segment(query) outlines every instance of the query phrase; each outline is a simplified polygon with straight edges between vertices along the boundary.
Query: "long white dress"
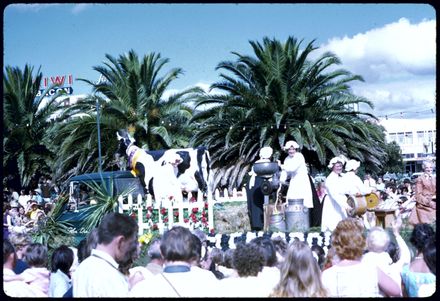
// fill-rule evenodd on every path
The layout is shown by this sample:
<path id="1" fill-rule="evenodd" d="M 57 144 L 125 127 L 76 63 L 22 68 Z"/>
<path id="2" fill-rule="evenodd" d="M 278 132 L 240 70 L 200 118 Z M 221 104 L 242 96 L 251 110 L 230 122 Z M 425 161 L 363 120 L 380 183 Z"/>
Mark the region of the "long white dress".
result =
<path id="1" fill-rule="evenodd" d="M 354 171 L 349 171 L 343 177 L 346 182 L 347 192 L 347 194 L 352 195 L 359 193 L 363 195 L 364 195 L 368 194 L 372 192 L 373 188 L 365 185 L 364 184 L 360 177 L 356 175 Z"/>
<path id="2" fill-rule="evenodd" d="M 347 203 L 346 188 L 346 184 L 344 178 L 344 174 L 340 176 L 334 172 L 331 172 L 328 176 L 325 182 L 325 187 L 326 187 L 328 196 L 324 201 L 322 215 L 321 229 L 323 232 L 328 230 L 332 231 L 337 227 L 338 222 L 348 217 L 347 210 L 345 209 L 349 207 Z"/>
<path id="3" fill-rule="evenodd" d="M 294 156 L 292 157 L 289 156 L 285 159 L 283 167 L 286 172 L 291 175 L 291 179 L 289 185 L 286 197 L 288 201 L 288 199 L 303 199 L 303 205 L 309 208 L 313 208 L 313 200 L 312 191 L 308 174 L 307 168 L 304 157 L 300 152 L 296 152 Z"/>

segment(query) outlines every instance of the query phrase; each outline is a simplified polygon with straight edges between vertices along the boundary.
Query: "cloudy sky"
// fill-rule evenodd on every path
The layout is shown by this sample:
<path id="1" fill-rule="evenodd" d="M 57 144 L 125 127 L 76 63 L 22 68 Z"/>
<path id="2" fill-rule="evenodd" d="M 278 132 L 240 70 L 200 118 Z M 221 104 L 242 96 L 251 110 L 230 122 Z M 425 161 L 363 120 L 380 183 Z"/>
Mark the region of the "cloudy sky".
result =
<path id="1" fill-rule="evenodd" d="M 236 59 L 231 51 L 252 55 L 252 50 L 248 41 L 261 41 L 265 36 L 283 41 L 289 36 L 304 40 L 304 44 L 314 40 L 314 45 L 320 47 L 315 56 L 327 50 L 335 53 L 342 61 L 342 67 L 363 77 L 365 81 L 352 84 L 354 93 L 368 98 L 376 105 L 373 112 L 377 117 L 422 118 L 435 118 L 436 55 L 436 14 L 434 8 L 426 4 L 106 4 L 56 4 L 46 5 L 12 4 L 4 9 L 4 65 L 23 67 L 27 63 L 40 68 L 44 76 L 72 75 L 74 79 L 72 86 L 75 94 L 90 93 L 90 87 L 75 79 L 82 78 L 97 80 L 100 75 L 92 68 L 105 62 L 105 53 L 117 57 L 133 48 L 140 56 L 155 52 L 171 60 L 163 70 L 179 67 L 183 68 L 184 74 L 172 84 L 170 93 L 191 86 L 198 85 L 205 88 L 219 79 L 219 72 L 214 69 L 220 61 Z"/>

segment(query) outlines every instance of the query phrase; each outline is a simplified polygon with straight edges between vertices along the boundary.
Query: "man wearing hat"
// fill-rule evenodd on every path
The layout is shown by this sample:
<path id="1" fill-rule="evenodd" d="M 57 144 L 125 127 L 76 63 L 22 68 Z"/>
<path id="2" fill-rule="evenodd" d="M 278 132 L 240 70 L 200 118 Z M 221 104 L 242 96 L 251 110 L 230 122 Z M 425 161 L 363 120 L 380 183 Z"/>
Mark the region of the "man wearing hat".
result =
<path id="1" fill-rule="evenodd" d="M 333 231 L 338 223 L 340 221 L 348 217 L 347 209 L 348 210 L 352 209 L 348 204 L 346 195 L 347 191 L 344 176 L 342 173 L 344 165 L 347 161 L 345 156 L 339 156 L 331 159 L 328 166 L 331 172 L 326 179 L 325 186 L 327 189 L 328 196 L 325 200 L 323 205 L 321 229 L 323 231 Z"/>
<path id="2" fill-rule="evenodd" d="M 261 186 L 263 182 L 264 178 L 256 174 L 253 169 L 248 173 L 251 177 L 248 184 L 246 188 L 247 202 L 248 213 L 251 229 L 257 231 L 262 230 L 264 226 L 264 195 L 261 190 Z M 271 162 L 270 159 L 273 153 L 273 148 L 267 146 L 260 149 L 259 154 L 259 159 L 254 163 L 267 162 Z"/>

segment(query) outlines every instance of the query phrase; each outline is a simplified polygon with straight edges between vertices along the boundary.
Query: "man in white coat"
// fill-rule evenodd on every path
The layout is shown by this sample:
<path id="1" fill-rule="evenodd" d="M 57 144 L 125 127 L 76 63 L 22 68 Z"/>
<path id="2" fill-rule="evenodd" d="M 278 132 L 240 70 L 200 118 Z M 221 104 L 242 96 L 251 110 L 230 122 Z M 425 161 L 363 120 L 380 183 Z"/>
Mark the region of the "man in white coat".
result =
<path id="1" fill-rule="evenodd" d="M 328 166 L 332 170 L 326 179 L 325 184 L 327 190 L 328 196 L 325 200 L 323 205 L 321 229 L 323 231 L 332 231 L 337 227 L 338 222 L 348 217 L 347 210 L 351 209 L 347 202 L 347 195 L 346 197 L 347 190 L 345 181 L 342 173 L 344 164 L 347 162 L 344 156 L 332 158 Z"/>

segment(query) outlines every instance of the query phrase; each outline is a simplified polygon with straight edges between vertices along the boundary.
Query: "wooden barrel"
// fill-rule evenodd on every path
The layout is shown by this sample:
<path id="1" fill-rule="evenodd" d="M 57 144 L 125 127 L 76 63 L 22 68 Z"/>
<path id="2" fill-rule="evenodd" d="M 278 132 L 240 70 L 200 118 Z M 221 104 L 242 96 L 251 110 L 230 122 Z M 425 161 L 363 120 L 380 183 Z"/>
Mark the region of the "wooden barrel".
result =
<path id="1" fill-rule="evenodd" d="M 371 193 L 366 195 L 365 196 L 365 197 L 368 209 L 371 209 L 376 208 L 379 203 L 379 198 L 376 193 Z"/>
<path id="2" fill-rule="evenodd" d="M 361 195 L 362 196 L 348 196 L 347 201 L 348 205 L 352 208 L 348 213 L 349 216 L 353 217 L 357 216 L 361 216 L 366 212 L 367 208 L 367 202 L 365 196 Z"/>

